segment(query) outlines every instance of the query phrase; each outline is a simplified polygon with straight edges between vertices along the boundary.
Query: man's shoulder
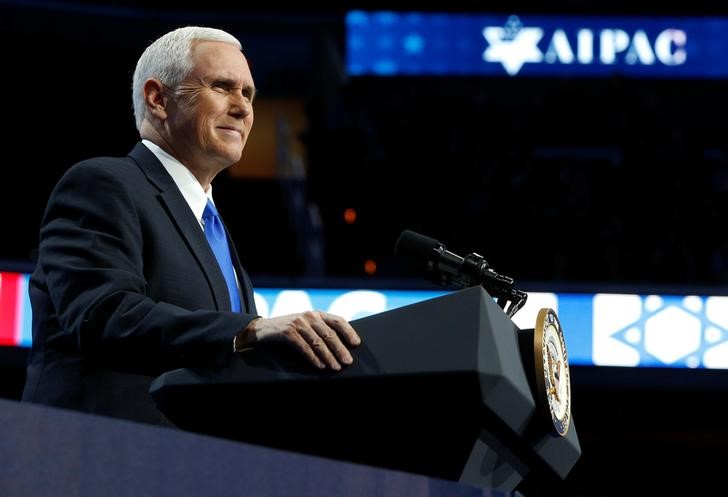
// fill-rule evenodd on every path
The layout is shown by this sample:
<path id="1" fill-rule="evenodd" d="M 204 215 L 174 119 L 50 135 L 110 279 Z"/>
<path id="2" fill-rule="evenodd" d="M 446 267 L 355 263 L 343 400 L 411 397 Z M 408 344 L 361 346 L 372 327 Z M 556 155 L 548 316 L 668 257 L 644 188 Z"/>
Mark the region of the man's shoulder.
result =
<path id="1" fill-rule="evenodd" d="M 88 196 L 105 195 L 111 192 L 121 193 L 122 191 L 131 192 L 140 191 L 145 182 L 144 175 L 135 161 L 129 157 L 99 156 L 85 159 L 75 163 L 62 174 L 54 188 L 52 196 L 62 195 L 70 191 L 75 192 L 81 192 Z"/>
<path id="2" fill-rule="evenodd" d="M 126 156 L 98 156 L 79 161 L 65 171 L 56 186 L 56 190 L 62 192 L 70 189 L 75 191 L 82 190 L 92 195 L 99 193 L 91 190 L 104 191 L 104 187 L 115 189 L 119 192 L 124 191 L 133 196 L 144 195 L 150 192 L 160 191 L 174 184 L 172 180 L 154 155 L 146 146 L 139 142 L 135 148 Z"/>
<path id="3" fill-rule="evenodd" d="M 140 171 L 136 160 L 129 155 L 125 156 L 98 156 L 85 159 L 75 163 L 65 173 L 66 176 L 83 175 L 109 175 L 123 177 L 134 177 Z"/>
<path id="4" fill-rule="evenodd" d="M 68 170 L 77 169 L 82 169 L 86 170 L 93 169 L 121 169 L 135 165 L 134 161 L 128 157 L 98 156 L 82 160 L 72 165 Z"/>

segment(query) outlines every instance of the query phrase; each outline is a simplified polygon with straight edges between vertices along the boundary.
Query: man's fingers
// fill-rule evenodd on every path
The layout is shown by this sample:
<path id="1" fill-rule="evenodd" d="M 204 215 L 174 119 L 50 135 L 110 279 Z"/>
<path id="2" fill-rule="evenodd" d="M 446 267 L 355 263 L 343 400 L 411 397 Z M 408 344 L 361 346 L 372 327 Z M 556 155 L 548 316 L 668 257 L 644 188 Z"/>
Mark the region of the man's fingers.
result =
<path id="1" fill-rule="evenodd" d="M 335 370 L 340 370 L 342 364 L 351 365 L 354 359 L 346 346 L 356 346 L 361 343 L 361 339 L 348 322 L 340 316 L 317 311 L 307 311 L 302 313 L 266 319 L 261 318 L 255 321 L 254 331 L 256 340 L 262 342 L 279 341 L 286 342 L 295 348 L 307 358 L 311 363 L 319 368 L 329 367 Z"/>
<path id="2" fill-rule="evenodd" d="M 311 363 L 320 369 L 324 368 L 326 364 L 320 360 L 312 347 L 300 333 L 296 330 L 293 330 L 289 333 L 284 334 L 295 349 L 302 353 Z"/>
<path id="3" fill-rule="evenodd" d="M 361 339 L 349 322 L 340 316 L 335 315 L 322 312 L 321 316 L 326 325 L 335 331 L 344 338 L 345 341 L 351 346 L 357 346 L 361 344 Z"/>
<path id="4" fill-rule="evenodd" d="M 341 366 L 332 352 L 329 347 L 329 343 L 324 340 L 314 328 L 318 326 L 315 322 L 308 326 L 301 326 L 298 331 L 315 355 L 322 361 L 334 370 L 340 370 Z"/>
<path id="5" fill-rule="evenodd" d="M 313 323 L 313 328 L 326 346 L 335 356 L 342 363 L 349 365 L 353 363 L 353 359 L 347 348 L 342 342 L 335 330 L 332 329 L 323 322 L 316 323 Z"/>

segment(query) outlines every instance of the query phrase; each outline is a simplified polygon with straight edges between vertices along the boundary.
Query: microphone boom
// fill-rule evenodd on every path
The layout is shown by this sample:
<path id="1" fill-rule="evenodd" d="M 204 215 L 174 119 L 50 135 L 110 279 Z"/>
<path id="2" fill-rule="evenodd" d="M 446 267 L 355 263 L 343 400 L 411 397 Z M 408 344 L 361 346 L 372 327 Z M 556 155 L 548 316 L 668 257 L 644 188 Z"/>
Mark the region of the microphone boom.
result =
<path id="1" fill-rule="evenodd" d="M 484 258 L 475 252 L 462 257 L 447 250 L 443 244 L 437 240 L 410 230 L 404 230 L 400 235 L 395 245 L 395 256 L 405 259 L 412 269 L 426 279 L 442 286 L 450 286 L 467 287 L 480 285 L 493 296 L 497 298 L 498 303 L 505 311 L 507 302 L 511 302 L 506 312 L 511 317 L 526 303 L 527 293 L 514 288 L 514 280 L 507 276 L 499 274 L 492 269 Z"/>

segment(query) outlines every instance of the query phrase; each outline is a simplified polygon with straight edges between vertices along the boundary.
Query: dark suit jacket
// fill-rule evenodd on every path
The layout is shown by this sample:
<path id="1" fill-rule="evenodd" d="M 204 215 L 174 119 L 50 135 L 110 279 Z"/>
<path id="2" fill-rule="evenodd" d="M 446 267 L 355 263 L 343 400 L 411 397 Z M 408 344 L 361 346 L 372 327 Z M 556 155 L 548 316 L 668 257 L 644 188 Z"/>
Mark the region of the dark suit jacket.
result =
<path id="1" fill-rule="evenodd" d="M 166 423 L 148 393 L 149 384 L 158 374 L 180 367 L 224 367 L 232 356 L 232 340 L 256 315 L 251 283 L 231 242 L 231 252 L 242 289 L 242 313 L 232 313 L 225 281 L 200 225 L 170 175 L 149 149 L 139 142 L 126 158 L 94 158 L 77 164 L 67 171 L 52 192 L 41 226 L 38 263 L 29 283 L 33 317 L 33 336 L 23 400 L 152 423 Z"/>

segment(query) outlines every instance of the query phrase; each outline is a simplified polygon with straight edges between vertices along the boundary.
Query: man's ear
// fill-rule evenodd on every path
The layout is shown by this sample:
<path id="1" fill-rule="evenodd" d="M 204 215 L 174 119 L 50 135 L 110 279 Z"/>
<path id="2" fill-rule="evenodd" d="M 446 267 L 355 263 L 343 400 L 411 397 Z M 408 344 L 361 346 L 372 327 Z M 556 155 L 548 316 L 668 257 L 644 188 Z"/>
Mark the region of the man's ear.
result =
<path id="1" fill-rule="evenodd" d="M 146 80 L 143 87 L 143 92 L 145 104 L 148 113 L 158 119 L 163 120 L 167 119 L 167 103 L 168 101 L 164 91 L 164 86 L 160 80 L 151 78 Z"/>

